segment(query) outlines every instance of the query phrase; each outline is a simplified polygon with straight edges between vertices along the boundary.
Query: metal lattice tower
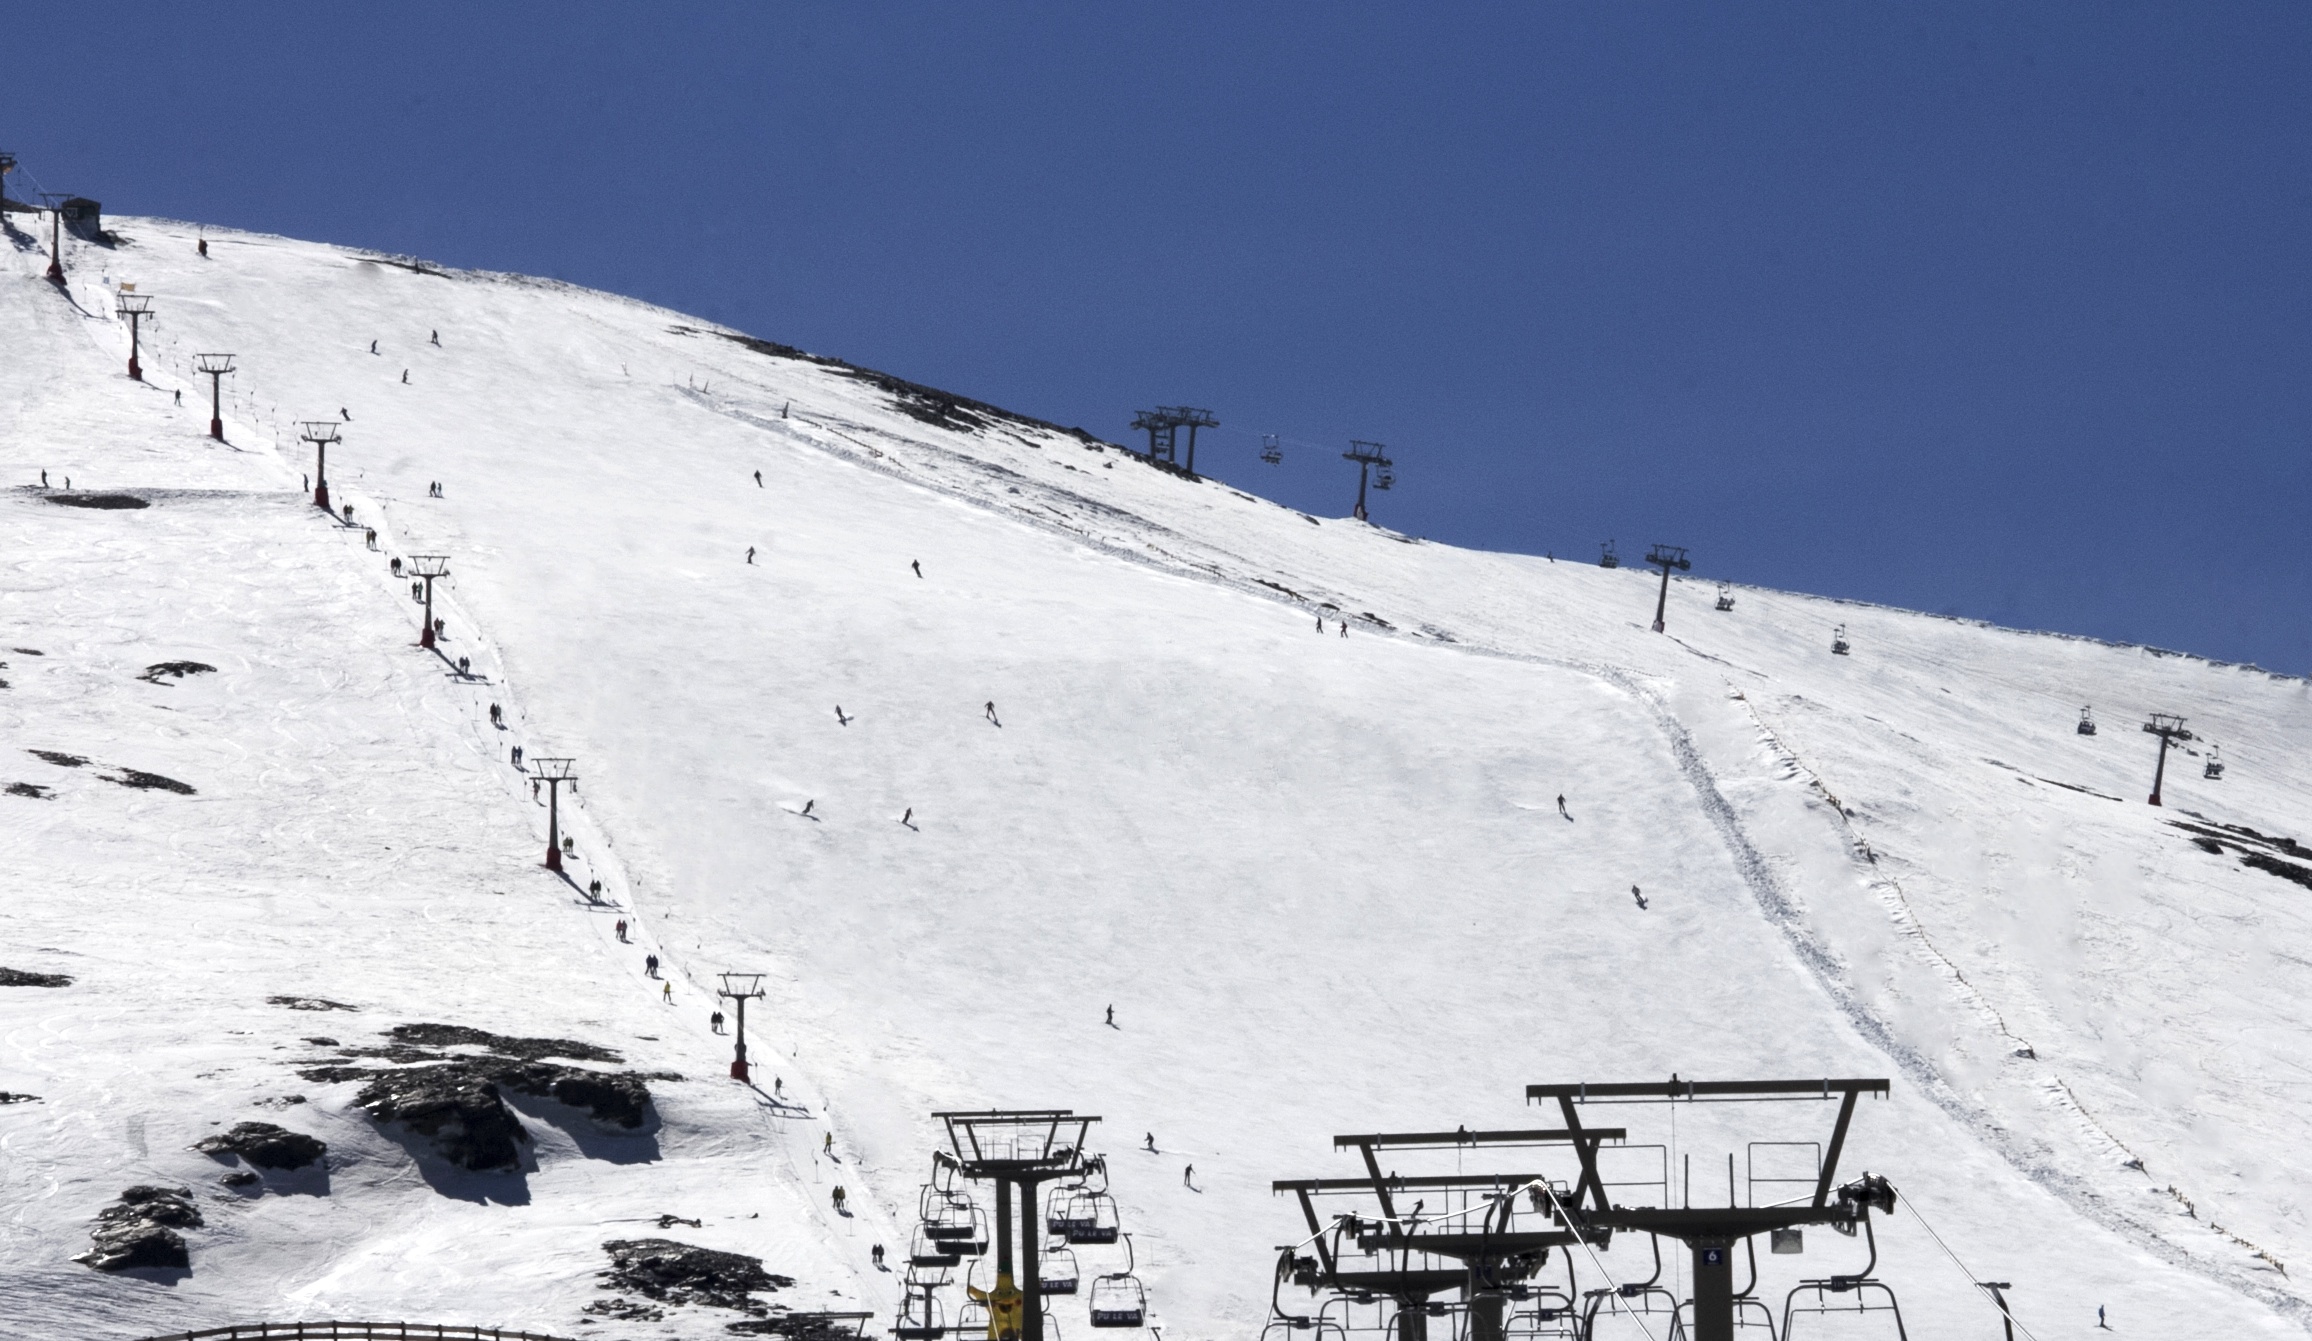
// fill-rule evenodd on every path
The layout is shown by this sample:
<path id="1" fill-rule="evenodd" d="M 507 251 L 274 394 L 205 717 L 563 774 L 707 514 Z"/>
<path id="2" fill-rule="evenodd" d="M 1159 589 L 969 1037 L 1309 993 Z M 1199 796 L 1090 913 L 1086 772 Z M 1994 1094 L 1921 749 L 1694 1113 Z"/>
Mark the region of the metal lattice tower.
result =
<path id="1" fill-rule="evenodd" d="M 2154 713 L 2141 729 L 2145 732 L 2159 736 L 2160 743 L 2153 788 L 2149 798 L 2149 805 L 2163 806 L 2162 793 L 2165 757 L 2171 744 L 2194 740 L 2196 735 L 2184 728 L 2184 718 L 2172 714 Z"/>
<path id="2" fill-rule="evenodd" d="M 151 297 L 133 292 L 133 286 L 124 284 L 116 299 L 116 314 L 127 321 L 131 326 L 132 342 L 126 374 L 133 380 L 142 380 L 139 353 L 140 323 L 143 316 L 151 315 Z"/>
<path id="3" fill-rule="evenodd" d="M 1656 611 L 1651 628 L 1656 633 L 1665 633 L 1666 594 L 1671 571 L 1690 571 L 1691 565 L 1684 547 L 1663 545 L 1656 543 L 1650 549 L 1644 561 L 1661 569 L 1661 582 Z"/>
<path id="4" fill-rule="evenodd" d="M 337 425 L 331 421 L 300 421 L 300 439 L 313 445 L 317 452 L 313 498 L 314 505 L 326 512 L 332 510 L 326 482 L 326 448 L 341 440 Z"/>
<path id="5" fill-rule="evenodd" d="M 212 377 L 212 416 L 209 436 L 218 441 L 224 441 L 221 414 L 221 376 L 235 372 L 234 355 L 227 353 L 200 353 L 195 355 L 195 365 L 197 372 Z"/>
<path id="6" fill-rule="evenodd" d="M 1393 487 L 1393 460 L 1387 456 L 1384 444 L 1353 439 L 1349 449 L 1342 457 L 1358 463 L 1360 468 L 1357 501 L 1352 515 L 1360 521 L 1369 519 L 1366 502 L 1368 480 L 1377 468 L 1379 475 L 1376 487 L 1385 490 Z"/>

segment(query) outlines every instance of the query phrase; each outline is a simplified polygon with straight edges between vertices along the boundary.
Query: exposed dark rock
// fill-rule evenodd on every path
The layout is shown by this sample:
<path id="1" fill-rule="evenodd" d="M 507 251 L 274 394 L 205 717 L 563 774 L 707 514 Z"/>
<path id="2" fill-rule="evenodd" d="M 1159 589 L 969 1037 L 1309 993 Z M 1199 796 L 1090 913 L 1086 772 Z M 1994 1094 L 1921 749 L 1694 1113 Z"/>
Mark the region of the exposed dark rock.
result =
<path id="1" fill-rule="evenodd" d="M 68 975 L 43 973 L 0 967 L 0 987 L 34 987 L 59 988 L 71 985 L 73 979 Z"/>
<path id="2" fill-rule="evenodd" d="M 643 1127 L 651 1115 L 652 1099 L 642 1079 L 633 1073 L 606 1073 L 536 1062 L 505 1067 L 492 1072 L 497 1082 L 516 1092 L 554 1100 L 570 1107 L 586 1109 L 596 1122 L 631 1130 Z"/>
<path id="3" fill-rule="evenodd" d="M 148 667 L 138 678 L 158 685 L 162 676 L 181 678 L 191 675 L 216 672 L 216 667 L 195 661 L 181 660 L 156 663 Z"/>
<path id="4" fill-rule="evenodd" d="M 532 1139 L 503 1102 L 495 1084 L 465 1063 L 446 1064 L 364 1073 L 372 1078 L 355 1100 L 378 1124 L 395 1123 L 430 1139 L 439 1153 L 452 1164 L 474 1171 L 510 1170 L 520 1167 L 520 1147 Z M 319 1079 L 308 1071 L 306 1079 Z"/>
<path id="5" fill-rule="evenodd" d="M 533 1060 L 555 1057 L 616 1064 L 623 1060 L 619 1054 L 597 1046 L 563 1039 L 510 1037 L 462 1026 L 433 1023 L 397 1025 L 388 1031 L 388 1037 L 399 1043 L 437 1048 L 465 1045 L 478 1046 L 505 1056 Z"/>
<path id="6" fill-rule="evenodd" d="M 583 1307 L 581 1313 L 628 1321 L 644 1322 L 664 1320 L 664 1310 L 647 1304 L 639 1304 L 620 1296 L 607 1300 L 596 1300 Z"/>
<path id="7" fill-rule="evenodd" d="M 229 1187 L 242 1188 L 256 1185 L 262 1183 L 262 1176 L 252 1171 L 244 1169 L 224 1174 L 220 1179 L 221 1184 Z"/>
<path id="8" fill-rule="evenodd" d="M 130 510 L 147 508 L 149 504 L 146 500 L 132 495 L 119 494 L 52 493 L 45 496 L 49 501 L 58 505 L 81 508 L 107 510 Z"/>
<path id="9" fill-rule="evenodd" d="M 90 761 L 85 757 L 59 751 L 33 749 L 28 752 L 54 765 L 62 767 L 83 767 Z"/>
<path id="10" fill-rule="evenodd" d="M 52 789 L 42 785 L 20 782 L 7 785 L 6 793 L 10 795 L 39 799 L 51 799 Z"/>
<path id="11" fill-rule="evenodd" d="M 599 1288 L 631 1292 L 664 1304 L 721 1307 L 763 1317 L 769 1307 L 751 1297 L 753 1293 L 774 1291 L 794 1285 L 793 1278 L 766 1273 L 760 1259 L 661 1239 L 613 1240 L 602 1245 L 612 1260 L 611 1269 L 597 1274 L 606 1283 Z"/>
<path id="12" fill-rule="evenodd" d="M 788 1313 L 773 1309 L 771 1316 L 731 1322 L 724 1327 L 727 1332 L 740 1335 L 783 1337 L 790 1341 L 847 1341 L 862 1334 L 862 1319 L 856 1315 L 845 1316 L 819 1312 Z"/>
<path id="13" fill-rule="evenodd" d="M 267 998 L 268 1004 L 299 1010 L 314 1011 L 356 1011 L 357 1007 L 317 997 L 275 995 Z"/>
<path id="14" fill-rule="evenodd" d="M 10 650 L 16 653 L 24 655 L 37 656 L 45 656 L 44 652 L 39 649 L 24 647 L 15 647 Z"/>
<path id="15" fill-rule="evenodd" d="M 213 1156 L 231 1155 L 256 1168 L 292 1170 L 305 1167 L 322 1158 L 326 1150 L 326 1144 L 313 1136 L 290 1131 L 273 1124 L 261 1122 L 241 1122 L 228 1132 L 208 1137 L 194 1147 Z"/>
<path id="16" fill-rule="evenodd" d="M 191 1200 L 191 1189 L 136 1185 L 124 1191 L 116 1203 L 99 1212 L 91 1237 L 95 1246 L 74 1259 L 97 1270 L 117 1271 L 135 1268 L 189 1268 L 189 1253 L 178 1229 L 200 1227 L 204 1220 Z"/>
<path id="17" fill-rule="evenodd" d="M 324 1047 L 333 1047 L 340 1046 L 338 1040 L 328 1037 L 318 1036 L 316 1037 L 308 1037 L 302 1040 L 307 1044 Z"/>
<path id="18" fill-rule="evenodd" d="M 690 1219 L 670 1214 L 661 1214 L 657 1219 L 657 1226 L 662 1230 L 671 1228 L 677 1225 L 683 1225 L 693 1228 L 703 1228 L 702 1221 L 695 1219 Z"/>
<path id="19" fill-rule="evenodd" d="M 196 789 L 191 785 L 162 775 L 125 767 L 119 769 L 117 774 L 99 774 L 106 780 L 131 789 L 164 790 L 185 795 L 196 795 Z"/>
<path id="20" fill-rule="evenodd" d="M 29 1094 L 13 1093 L 0 1091 L 0 1105 L 38 1101 L 39 1096 Z"/>

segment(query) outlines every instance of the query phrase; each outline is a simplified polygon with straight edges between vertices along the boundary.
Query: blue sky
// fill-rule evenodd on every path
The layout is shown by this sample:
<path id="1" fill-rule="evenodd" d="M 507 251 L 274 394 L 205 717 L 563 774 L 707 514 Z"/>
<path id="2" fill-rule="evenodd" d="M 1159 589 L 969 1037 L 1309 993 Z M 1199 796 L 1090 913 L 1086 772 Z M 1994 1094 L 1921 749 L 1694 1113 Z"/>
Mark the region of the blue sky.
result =
<path id="1" fill-rule="evenodd" d="M 114 212 L 161 214 L 552 276 L 623 292 L 1119 439 L 1138 407 L 1209 405 L 1224 423 L 1198 452 L 1208 473 L 1316 512 L 1345 513 L 1354 495 L 1349 437 L 1389 443 L 1400 488 L 1375 500 L 1376 521 L 1459 544 L 1594 557 L 1599 541 L 1685 543 L 1701 574 L 2136 641 L 2312 673 L 2312 560 L 2303 553 L 2311 478 L 2312 9 L 2299 5 L 839 4 L 36 7 L 11 17 L 0 140 L 44 187 L 96 195 Z M 1285 437 L 1282 467 L 1257 461 L 1261 432 Z"/>

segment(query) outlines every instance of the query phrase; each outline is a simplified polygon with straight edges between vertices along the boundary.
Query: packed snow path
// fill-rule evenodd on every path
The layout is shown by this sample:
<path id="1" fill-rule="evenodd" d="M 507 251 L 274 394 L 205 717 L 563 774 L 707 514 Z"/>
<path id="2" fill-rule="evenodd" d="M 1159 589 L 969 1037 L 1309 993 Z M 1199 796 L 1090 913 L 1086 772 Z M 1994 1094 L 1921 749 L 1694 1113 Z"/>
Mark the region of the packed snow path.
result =
<path id="1" fill-rule="evenodd" d="M 294 419 L 348 417 L 330 477 L 396 553 L 450 553 L 451 626 L 502 690 L 423 680 L 445 711 L 409 711 L 360 766 L 305 770 L 371 837 L 287 842 L 277 861 L 377 917 L 407 881 L 385 878 L 383 846 L 414 828 L 462 845 L 474 882 L 535 883 L 535 836 L 478 695 L 507 701 L 531 751 L 579 757 L 581 838 L 679 977 L 739 967 L 773 974 L 761 1021 L 867 1165 L 851 1189 L 886 1225 L 909 1218 L 938 1107 L 1057 1103 L 1099 1113 L 1157 1311 L 1177 1336 L 1243 1335 L 1260 1324 L 1272 1245 L 1299 1235 L 1268 1179 L 1332 1171 L 1334 1131 L 1517 1123 L 1530 1080 L 1891 1073 L 1897 1099 L 1865 1110 L 1847 1165 L 1890 1174 L 2048 1336 L 2110 1308 L 2128 1331 L 2295 1333 L 2298 1292 L 2277 1270 L 2311 1241 L 2288 1174 L 2305 1142 L 2302 888 L 2200 845 L 2140 801 L 2150 757 L 2129 713 L 2183 711 L 2236 762 L 2220 785 L 2177 759 L 2169 803 L 2262 832 L 2306 837 L 2306 685 L 2239 667 L 1752 590 L 1722 615 L 1699 583 L 1673 583 L 1669 638 L 1649 633 L 1650 575 L 1456 550 L 1294 512 L 1150 468 L 1100 444 L 746 344 L 663 310 L 539 281 L 437 273 L 281 239 L 216 234 L 202 263 L 186 227 L 127 220 L 128 245 L 71 256 L 81 307 L 107 313 L 106 275 L 157 296 L 143 389 L 117 375 L 126 332 L 71 311 L 20 255 L 6 314 L 34 342 L 0 409 L 1 470 L 76 474 L 76 486 L 295 490 Z M 449 981 L 500 1011 L 484 1028 L 584 1036 L 534 1006 L 602 991 L 600 917 L 561 893 L 496 933 L 463 897 L 437 951 L 373 970 L 420 1000 Z M 406 644 L 410 609 L 359 537 L 297 506 L 239 493 L 131 514 L 75 514 L 23 495 L 21 555 L 77 556 L 67 521 L 205 538 L 210 550 L 334 545 L 305 580 L 352 583 Z M 12 1162 L 40 1156 L 80 1181 L 7 1249 L 64 1302 L 134 1300 L 138 1287 L 59 1262 L 140 1156 L 21 1135 L 71 1098 L 0 1112 Z M 1921 1331 L 1983 1332 L 1982 1306 L 1898 1212 L 1881 1263 Z M 520 1322 L 568 1328 L 599 1250 L 574 1230 L 550 1257 L 496 1238 L 477 1262 L 522 1262 Z M 846 1292 L 855 1254 L 806 1200 L 783 1200 L 770 1267 Z M 184 558 L 75 585 L 179 612 L 235 569 Z M 369 1233 L 326 1247 L 252 1249 L 280 1279 L 365 1282 Z M 413 675 L 423 659 L 347 615 L 325 664 L 341 675 Z M 237 352 L 235 446 L 206 445 L 192 351 Z M 655 1174 L 732 1197 L 731 1133 L 693 1145 L 661 1134 Z M 454 741 L 482 780 L 455 802 L 392 790 Z M 591 1224 L 620 1169 L 573 1163 L 601 1178 L 519 1209 Z M 303 628 L 312 602 L 222 588 L 251 628 Z M 234 1284 L 219 1256 L 200 1258 L 173 1302 Z M 708 1077 L 720 1042 L 685 1038 L 669 1068 Z M 34 882 L 69 859 L 39 837 L 13 855 Z M 218 736 L 269 758 L 266 728 L 234 720 Z M 150 885 L 169 864 L 158 848 L 120 859 Z M 297 933 L 310 958 L 335 949 L 328 918 Z M 449 1254 L 499 1222 L 434 1229 Z M 2093 739 L 2070 729 L 2089 700 L 2110 725 Z M 14 567 L 2 609 L 31 637 Z M 446 1215 L 415 1186 L 393 1215 Z M 145 1052 L 193 1043 L 153 1022 Z M 773 1161 L 800 1188 L 808 1146 Z M 211 961 L 191 938 L 153 953 Z M 1807 1275 L 1858 1266 L 1809 1255 Z"/>

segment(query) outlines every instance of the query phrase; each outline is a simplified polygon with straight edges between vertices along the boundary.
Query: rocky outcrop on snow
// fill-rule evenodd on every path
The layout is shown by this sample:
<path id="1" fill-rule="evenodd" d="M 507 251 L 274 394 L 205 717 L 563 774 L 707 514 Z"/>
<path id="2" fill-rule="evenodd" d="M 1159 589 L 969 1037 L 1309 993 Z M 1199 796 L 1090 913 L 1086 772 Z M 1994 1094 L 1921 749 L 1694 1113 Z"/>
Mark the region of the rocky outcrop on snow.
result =
<path id="1" fill-rule="evenodd" d="M 337 1063 L 300 1070 L 300 1077 L 316 1083 L 365 1082 L 355 1102 L 378 1124 L 395 1124 L 429 1139 L 443 1158 L 468 1171 L 494 1171 L 518 1168 L 529 1135 L 504 1100 L 507 1093 L 543 1098 L 585 1112 L 595 1125 L 614 1134 L 639 1134 L 656 1120 L 645 1074 L 594 1070 L 543 1059 L 551 1057 L 614 1063 L 624 1060 L 611 1050 L 571 1040 L 504 1036 L 462 1026 L 424 1023 L 394 1026 L 381 1046 L 340 1050 Z"/>
<path id="2" fill-rule="evenodd" d="M 233 1157 L 254 1168 L 293 1170 L 304 1168 L 323 1158 L 327 1146 L 320 1139 L 264 1122 L 241 1122 L 227 1132 L 211 1136 L 195 1144 L 196 1149 L 216 1157 Z"/>
<path id="3" fill-rule="evenodd" d="M 100 1271 L 118 1271 L 139 1268 L 189 1268 L 189 1252 L 179 1229 L 202 1227 L 204 1219 L 192 1202 L 190 1189 L 137 1185 L 124 1190 L 117 1202 L 98 1213 L 96 1227 L 90 1232 L 95 1246 L 73 1259 Z"/>
<path id="4" fill-rule="evenodd" d="M 768 1306 L 752 1297 L 753 1293 L 774 1291 L 793 1286 L 794 1279 L 766 1272 L 758 1258 L 657 1238 L 607 1241 L 603 1246 L 613 1265 L 599 1274 L 602 1289 L 629 1292 L 663 1305 L 696 1305 L 736 1310 L 760 1317 L 770 1312 Z M 600 1311 L 617 1317 L 640 1309 L 621 1298 L 605 1302 Z"/>
<path id="5" fill-rule="evenodd" d="M 58 988 L 69 986 L 74 980 L 68 975 L 44 973 L 0 967 L 0 987 L 35 987 Z"/>

